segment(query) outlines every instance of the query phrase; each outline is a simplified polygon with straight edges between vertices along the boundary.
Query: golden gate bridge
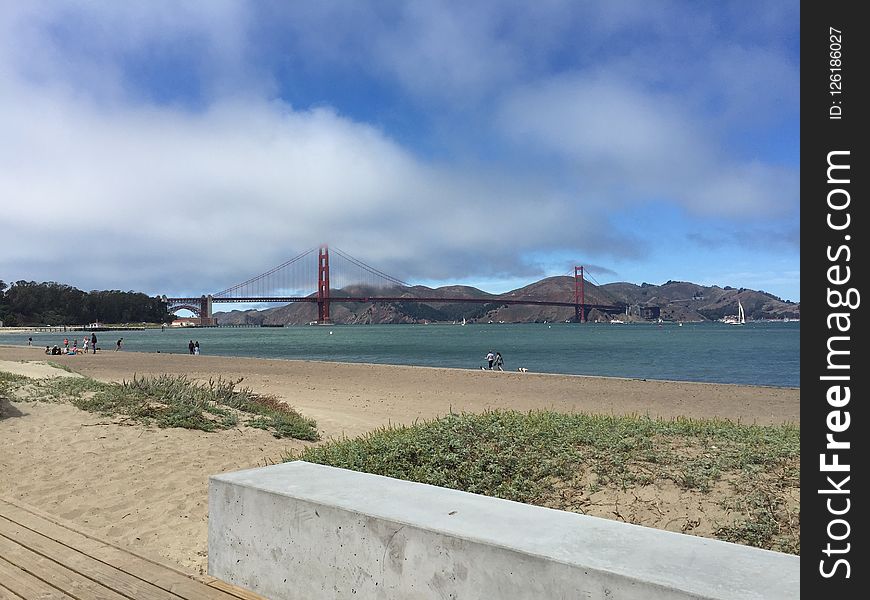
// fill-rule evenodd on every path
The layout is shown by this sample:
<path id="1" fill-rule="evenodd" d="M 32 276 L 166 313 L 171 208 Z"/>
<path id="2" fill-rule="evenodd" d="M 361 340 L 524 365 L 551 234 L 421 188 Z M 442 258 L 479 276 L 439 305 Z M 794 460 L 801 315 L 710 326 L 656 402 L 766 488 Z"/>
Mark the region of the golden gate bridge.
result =
<path id="1" fill-rule="evenodd" d="M 625 305 L 586 304 L 584 266 L 575 266 L 573 292 L 572 296 L 561 300 L 524 296 L 516 297 L 488 294 L 473 297 L 441 295 L 433 296 L 430 288 L 414 286 L 389 275 L 338 249 L 322 245 L 310 249 L 267 271 L 219 292 L 195 297 L 161 297 L 170 311 L 188 310 L 198 317 L 201 325 L 216 325 L 211 307 L 218 303 L 240 303 L 253 304 L 276 303 L 317 303 L 317 324 L 331 324 L 330 303 L 393 303 L 410 302 L 432 304 L 460 303 L 573 307 L 575 322 L 585 322 L 590 310 L 595 309 L 608 313 L 619 313 L 625 310 Z M 416 295 L 415 290 L 431 295 Z"/>

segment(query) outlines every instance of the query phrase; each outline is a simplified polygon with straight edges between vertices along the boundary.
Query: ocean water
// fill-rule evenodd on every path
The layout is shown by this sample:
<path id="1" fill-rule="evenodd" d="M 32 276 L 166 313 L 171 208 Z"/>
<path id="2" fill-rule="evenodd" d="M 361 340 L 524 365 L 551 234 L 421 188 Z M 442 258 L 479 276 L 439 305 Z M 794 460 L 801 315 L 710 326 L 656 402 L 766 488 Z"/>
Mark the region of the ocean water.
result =
<path id="1" fill-rule="evenodd" d="M 102 351 L 112 351 L 119 336 L 124 336 L 123 350 L 186 354 L 189 339 L 199 341 L 202 354 L 230 356 L 373 363 L 477 369 L 486 364 L 485 355 L 489 350 L 502 352 L 506 370 L 515 371 L 519 366 L 535 372 L 792 387 L 799 387 L 800 322 L 753 322 L 738 326 L 717 323 L 609 324 L 524 324 L 299 326 L 278 328 L 209 328 L 106 332 L 97 332 Z M 65 336 L 83 338 L 86 332 L 8 334 L 0 338 L 2 344 L 26 344 L 29 336 L 37 346 L 60 344 Z"/>

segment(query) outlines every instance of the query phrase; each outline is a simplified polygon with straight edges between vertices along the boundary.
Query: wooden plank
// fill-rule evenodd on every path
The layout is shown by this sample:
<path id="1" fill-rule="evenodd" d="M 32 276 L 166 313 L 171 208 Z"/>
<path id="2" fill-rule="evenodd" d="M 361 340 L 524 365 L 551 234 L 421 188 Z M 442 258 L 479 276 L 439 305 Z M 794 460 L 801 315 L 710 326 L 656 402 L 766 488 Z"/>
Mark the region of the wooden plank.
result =
<path id="1" fill-rule="evenodd" d="M 179 600 L 177 596 L 125 572 L 60 543 L 0 516 L 0 535 L 38 554 L 54 561 L 125 596 L 143 600 Z"/>
<path id="2" fill-rule="evenodd" d="M 127 600 L 125 597 L 104 586 L 89 579 L 0 535 L 0 555 L 7 562 L 56 588 L 60 589 L 74 597 L 92 600 Z"/>
<path id="3" fill-rule="evenodd" d="M 90 535 L 79 531 L 69 524 L 63 522 L 54 517 L 42 513 L 30 507 L 24 507 L 0 498 L 0 515 L 15 523 L 44 534 L 61 543 L 76 548 L 81 551 L 89 554 L 111 544 Z"/>
<path id="4" fill-rule="evenodd" d="M 0 583 L 0 600 L 25 600 L 20 596 L 16 594 L 4 587 Z"/>
<path id="5" fill-rule="evenodd" d="M 0 599 L 7 600 L 73 600 L 69 596 L 24 571 L 0 557 Z"/>
<path id="6" fill-rule="evenodd" d="M 238 598 L 241 600 L 267 600 L 262 596 L 243 588 L 231 584 L 219 579 L 213 578 L 215 579 L 207 584 L 211 587 L 217 588 Z"/>
<path id="7" fill-rule="evenodd" d="M 0 600 L 24 600 L 22 597 L 14 593 L 10 590 L 5 587 L 0 582 Z M 2 575 L 0 575 L 0 581 L 2 581 Z"/>
<path id="8" fill-rule="evenodd" d="M 73 526 L 30 507 L 23 507 L 8 500 L 0 499 L 0 514 L 12 522 L 42 534 L 58 542 L 134 576 L 147 581 L 155 586 L 188 600 L 237 600 L 237 597 L 199 582 L 188 575 L 168 565 L 162 564 L 128 550 L 122 549 L 88 534 L 77 531 Z"/>

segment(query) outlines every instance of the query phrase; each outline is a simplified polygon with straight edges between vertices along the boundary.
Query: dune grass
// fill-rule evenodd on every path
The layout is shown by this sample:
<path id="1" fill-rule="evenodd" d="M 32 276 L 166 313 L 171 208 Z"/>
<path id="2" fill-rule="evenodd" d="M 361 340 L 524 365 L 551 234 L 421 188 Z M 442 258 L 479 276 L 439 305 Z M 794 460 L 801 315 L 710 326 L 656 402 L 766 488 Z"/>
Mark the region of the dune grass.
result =
<path id="1" fill-rule="evenodd" d="M 7 399 L 12 400 L 14 391 L 21 387 L 30 379 L 24 376 L 8 372 L 0 371 L 0 399 Z"/>
<path id="2" fill-rule="evenodd" d="M 191 380 L 185 375 L 134 376 L 132 380 L 119 383 L 105 383 L 86 377 L 63 377 L 48 379 L 33 379 L 0 372 L 0 395 L 11 396 L 19 389 L 28 400 L 57 401 L 68 401 L 82 410 L 108 416 L 119 416 L 145 423 L 152 423 L 160 427 L 177 427 L 207 431 L 214 431 L 244 425 L 267 430 L 276 437 L 315 441 L 319 439 L 315 421 L 304 417 L 289 406 L 272 397 L 254 393 L 251 389 L 239 386 L 242 380 L 211 379 L 204 383 Z"/>
<path id="3" fill-rule="evenodd" d="M 50 361 L 46 361 L 46 364 L 54 368 L 62 370 L 68 372 L 72 373 L 77 372 L 68 365 L 54 361 L 48 360 Z"/>
<path id="4" fill-rule="evenodd" d="M 286 460 L 298 459 L 529 503 L 572 510 L 577 507 L 554 505 L 553 498 L 563 497 L 564 488 L 574 486 L 587 495 L 603 489 L 629 490 L 661 482 L 706 494 L 715 494 L 713 487 L 727 482 L 733 492 L 722 498 L 723 508 L 740 518 L 721 524 L 714 534 L 718 539 L 799 554 L 799 511 L 789 499 L 799 487 L 799 429 L 794 426 L 746 426 L 723 420 L 658 420 L 642 417 L 622 417 L 536 412 L 493 411 L 482 414 L 455 414 L 410 426 L 386 427 L 355 439 L 334 441 L 287 455 Z"/>
<path id="5" fill-rule="evenodd" d="M 666 485 L 711 497 L 729 517 L 716 524 L 715 538 L 795 554 L 800 554 L 800 430 L 794 425 L 767 426 L 745 425 L 725 420 L 658 419 L 545 412 L 490 411 L 483 414 L 454 414 L 409 426 L 387 426 L 357 438 L 332 441 L 287 455 L 286 460 L 303 460 L 567 510 L 586 511 L 569 499 L 609 491 L 632 492 L 648 486 Z M 107 415 L 118 415 L 164 427 L 185 427 L 210 431 L 243 425 L 270 430 L 273 435 L 314 441 L 319 439 L 314 421 L 303 417 L 274 398 L 255 394 L 236 381 L 214 380 L 201 384 L 182 376 L 135 377 L 118 385 L 85 378 L 32 379 L 0 372 L 0 396 L 15 400 L 16 392 L 26 387 L 31 400 L 69 401 L 83 409 Z"/>

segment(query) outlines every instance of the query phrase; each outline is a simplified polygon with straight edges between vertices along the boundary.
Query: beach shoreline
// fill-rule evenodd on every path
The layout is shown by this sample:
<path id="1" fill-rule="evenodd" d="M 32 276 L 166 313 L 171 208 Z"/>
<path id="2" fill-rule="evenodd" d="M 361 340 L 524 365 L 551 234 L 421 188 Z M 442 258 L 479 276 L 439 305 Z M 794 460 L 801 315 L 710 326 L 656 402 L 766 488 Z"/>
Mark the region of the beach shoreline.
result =
<path id="1" fill-rule="evenodd" d="M 241 386 L 284 400 L 304 415 L 316 420 L 323 439 L 357 436 L 391 424 L 410 424 L 456 412 L 478 412 L 497 409 L 526 411 L 547 410 L 618 415 L 647 415 L 653 418 L 722 418 L 749 424 L 800 423 L 800 389 L 609 378 L 581 376 L 291 360 L 104 351 L 84 356 L 46 356 L 40 347 L 0 346 L 0 372 L 7 365 L 51 362 L 102 381 L 122 381 L 149 374 L 185 374 L 194 379 L 242 379 Z M 0 494 L 62 518 L 112 542 L 175 564 L 191 573 L 204 573 L 206 562 L 207 514 L 207 483 L 209 475 L 277 463 L 290 451 L 302 449 L 312 443 L 275 438 L 265 431 L 245 427 L 212 433 L 132 425 L 81 411 L 68 403 L 2 401 L 0 424 Z"/>
<path id="2" fill-rule="evenodd" d="M 0 360 L 49 360 L 101 381 L 121 381 L 137 375 L 184 374 L 201 381 L 219 377 L 236 380 L 262 394 L 272 394 L 319 421 L 318 413 L 338 408 L 371 412 L 376 419 L 392 415 L 395 422 L 436 417 L 452 412 L 494 409 L 577 411 L 619 415 L 645 415 L 654 418 L 720 418 L 758 425 L 800 422 L 800 388 L 577 375 L 397 365 L 217 356 L 101 350 L 98 354 L 46 356 L 40 347 L 0 346 Z M 332 433 L 352 435 L 366 432 L 350 425 Z"/>

